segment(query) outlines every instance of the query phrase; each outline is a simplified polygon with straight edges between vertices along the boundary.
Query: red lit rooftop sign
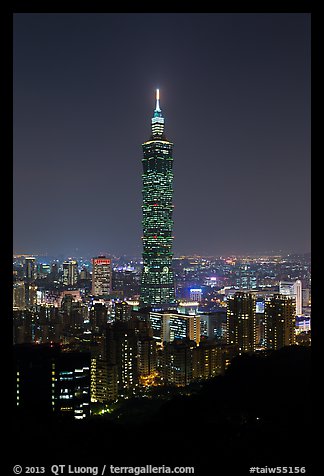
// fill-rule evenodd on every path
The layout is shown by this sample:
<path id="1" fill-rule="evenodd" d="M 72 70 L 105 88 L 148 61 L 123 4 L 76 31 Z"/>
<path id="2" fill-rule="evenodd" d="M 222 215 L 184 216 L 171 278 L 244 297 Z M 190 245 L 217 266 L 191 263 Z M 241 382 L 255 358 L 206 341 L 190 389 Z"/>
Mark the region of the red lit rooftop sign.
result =
<path id="1" fill-rule="evenodd" d="M 99 265 L 101 264 L 108 265 L 111 263 L 111 260 L 106 258 L 94 258 L 93 261 L 94 264 Z"/>

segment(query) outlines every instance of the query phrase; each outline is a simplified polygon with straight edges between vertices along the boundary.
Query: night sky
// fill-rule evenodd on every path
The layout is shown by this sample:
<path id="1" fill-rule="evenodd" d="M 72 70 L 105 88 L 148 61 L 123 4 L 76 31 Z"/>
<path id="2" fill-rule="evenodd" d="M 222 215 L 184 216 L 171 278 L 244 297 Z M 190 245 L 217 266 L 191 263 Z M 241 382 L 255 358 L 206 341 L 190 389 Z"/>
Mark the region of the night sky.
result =
<path id="1" fill-rule="evenodd" d="M 160 88 L 160 104 L 166 123 L 166 135 L 174 144 L 174 252 L 176 256 L 195 253 L 203 255 L 250 254 L 277 252 L 310 252 L 310 15 L 301 13 L 222 13 L 121 13 L 21 14 L 14 14 L 13 75 L 14 108 L 13 112 L 14 236 L 14 252 L 57 255 L 92 256 L 102 253 L 142 255 L 141 203 L 142 143 L 150 137 L 150 120 L 153 114 L 155 89 Z"/>

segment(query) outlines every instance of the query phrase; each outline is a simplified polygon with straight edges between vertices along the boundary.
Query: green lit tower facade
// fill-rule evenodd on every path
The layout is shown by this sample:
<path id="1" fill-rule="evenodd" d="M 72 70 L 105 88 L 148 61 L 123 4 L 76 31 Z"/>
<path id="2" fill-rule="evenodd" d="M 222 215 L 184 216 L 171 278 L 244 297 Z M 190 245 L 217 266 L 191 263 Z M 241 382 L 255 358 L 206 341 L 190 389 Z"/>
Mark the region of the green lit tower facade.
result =
<path id="1" fill-rule="evenodd" d="M 173 144 L 166 139 L 164 132 L 164 120 L 159 103 L 159 90 L 156 90 L 156 105 L 151 122 L 152 133 L 150 139 L 142 144 L 143 150 L 143 191 L 143 203 L 142 207 L 143 213 L 143 268 L 141 282 L 140 307 L 150 307 L 156 310 L 175 308 L 175 297 L 174 276 L 172 268 L 172 260 L 173 222 L 172 218 L 173 208 L 172 200 L 173 192 L 173 160 L 172 156 Z"/>

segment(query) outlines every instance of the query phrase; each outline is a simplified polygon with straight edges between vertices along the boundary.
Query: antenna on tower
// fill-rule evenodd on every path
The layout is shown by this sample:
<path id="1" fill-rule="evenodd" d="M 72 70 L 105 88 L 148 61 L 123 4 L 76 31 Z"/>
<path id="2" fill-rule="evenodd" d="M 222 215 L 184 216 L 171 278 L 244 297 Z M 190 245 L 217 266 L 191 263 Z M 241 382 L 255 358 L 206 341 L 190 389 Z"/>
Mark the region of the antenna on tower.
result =
<path id="1" fill-rule="evenodd" d="M 159 103 L 159 89 L 156 89 L 156 106 L 155 110 L 159 112 L 161 111 Z"/>

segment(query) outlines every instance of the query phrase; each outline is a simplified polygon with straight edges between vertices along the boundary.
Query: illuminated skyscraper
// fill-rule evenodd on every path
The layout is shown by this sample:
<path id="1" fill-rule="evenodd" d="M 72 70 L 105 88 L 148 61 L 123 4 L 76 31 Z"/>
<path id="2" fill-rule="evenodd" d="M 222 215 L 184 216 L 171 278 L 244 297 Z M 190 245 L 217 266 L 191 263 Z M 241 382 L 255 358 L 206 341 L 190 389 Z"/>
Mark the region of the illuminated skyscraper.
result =
<path id="1" fill-rule="evenodd" d="M 63 284 L 66 286 L 74 286 L 77 284 L 78 276 L 78 265 L 77 261 L 73 260 L 68 260 L 63 263 Z"/>
<path id="2" fill-rule="evenodd" d="M 104 256 L 100 256 L 92 259 L 92 266 L 93 264 L 92 273 L 92 294 L 95 296 L 100 296 L 109 295 L 111 292 L 112 275 L 111 264 L 111 260 Z"/>
<path id="3" fill-rule="evenodd" d="M 146 307 L 151 306 L 154 310 L 175 308 L 175 298 L 174 277 L 172 267 L 172 240 L 173 222 L 172 218 L 173 206 L 172 202 L 173 188 L 173 160 L 172 155 L 173 143 L 167 140 L 164 133 L 164 120 L 159 103 L 159 89 L 156 93 L 156 105 L 151 123 L 152 130 L 151 139 L 142 144 L 143 150 L 143 191 L 143 218 L 142 222 L 143 228 L 143 268 L 141 284 L 140 307 Z"/>

